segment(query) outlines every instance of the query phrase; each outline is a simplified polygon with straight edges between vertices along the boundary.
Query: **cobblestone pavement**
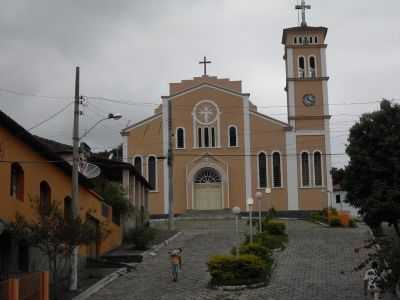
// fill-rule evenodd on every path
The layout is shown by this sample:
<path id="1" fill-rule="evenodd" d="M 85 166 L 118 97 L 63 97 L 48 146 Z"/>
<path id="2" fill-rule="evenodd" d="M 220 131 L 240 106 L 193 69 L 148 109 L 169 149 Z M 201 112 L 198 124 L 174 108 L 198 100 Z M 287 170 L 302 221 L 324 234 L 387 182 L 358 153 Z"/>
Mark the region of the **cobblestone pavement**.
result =
<path id="1" fill-rule="evenodd" d="M 364 253 L 356 254 L 353 249 L 362 245 L 364 240 L 368 238 L 367 228 L 363 226 L 355 229 L 338 229 L 328 228 L 302 221 L 288 221 L 289 245 L 287 249 L 278 255 L 277 261 L 278 265 L 274 272 L 269 286 L 259 289 L 231 292 L 225 292 L 207 289 L 209 278 L 207 271 L 206 263 L 210 255 L 228 253 L 233 245 L 233 220 L 209 220 L 207 221 L 178 221 L 177 226 L 184 233 L 168 247 L 161 250 L 157 256 L 146 258 L 144 262 L 138 266 L 137 270 L 116 280 L 90 298 L 95 300 L 150 299 L 164 300 L 175 299 L 195 300 L 216 299 L 234 300 L 251 299 L 284 300 L 335 299 L 364 299 L 363 290 L 362 274 L 351 272 L 352 268 L 362 260 Z M 172 282 L 170 275 L 169 263 L 167 251 L 173 247 L 184 247 L 183 264 L 183 270 L 177 283 Z M 241 223 L 241 231 L 246 230 L 245 223 Z M 391 299 L 388 295 L 385 299 Z"/>

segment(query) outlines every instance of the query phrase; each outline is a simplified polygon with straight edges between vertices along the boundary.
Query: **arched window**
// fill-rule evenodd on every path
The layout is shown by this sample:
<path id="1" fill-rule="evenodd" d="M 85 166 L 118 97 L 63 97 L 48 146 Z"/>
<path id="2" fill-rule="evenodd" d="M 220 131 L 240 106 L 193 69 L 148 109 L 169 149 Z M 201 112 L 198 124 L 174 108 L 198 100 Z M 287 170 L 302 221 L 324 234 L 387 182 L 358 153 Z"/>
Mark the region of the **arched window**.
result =
<path id="1" fill-rule="evenodd" d="M 314 78 L 316 77 L 316 60 L 315 56 L 310 56 L 309 59 L 309 77 Z"/>
<path id="2" fill-rule="evenodd" d="M 309 187 L 310 185 L 310 166 L 309 155 L 307 152 L 303 152 L 301 155 L 301 160 L 302 186 L 305 187 Z"/>
<path id="3" fill-rule="evenodd" d="M 299 37 L 299 43 L 302 44 L 303 42 L 303 41 L 302 37 Z"/>
<path id="4" fill-rule="evenodd" d="M 257 157 L 258 159 L 258 188 L 266 188 L 267 186 L 267 157 L 265 153 L 263 152 L 261 153 L 259 153 Z"/>
<path id="5" fill-rule="evenodd" d="M 10 187 L 10 196 L 22 201 L 24 200 L 24 172 L 21 166 L 17 163 L 13 163 L 11 166 Z"/>
<path id="6" fill-rule="evenodd" d="M 297 44 L 297 37 L 294 37 L 294 44 Z"/>
<path id="7" fill-rule="evenodd" d="M 319 37 L 315 36 L 314 40 L 317 45 L 318 42 L 318 38 Z"/>
<path id="8" fill-rule="evenodd" d="M 237 131 L 237 127 L 235 126 L 229 126 L 228 132 L 229 134 L 229 147 L 236 147 L 238 146 Z"/>
<path id="9" fill-rule="evenodd" d="M 298 77 L 300 78 L 304 78 L 305 76 L 305 58 L 302 56 L 301 55 L 298 59 Z"/>
<path id="10" fill-rule="evenodd" d="M 64 219 L 67 223 L 71 221 L 72 221 L 73 214 L 72 207 L 72 201 L 71 197 L 67 196 L 64 200 Z"/>
<path id="11" fill-rule="evenodd" d="M 179 149 L 184 149 L 185 147 L 185 132 L 184 128 L 177 128 L 176 131 L 176 148 Z"/>
<path id="12" fill-rule="evenodd" d="M 51 200 L 51 189 L 49 185 L 46 181 L 42 181 L 40 184 L 40 208 L 46 210 L 47 210 L 50 208 Z"/>
<path id="13" fill-rule="evenodd" d="M 323 185 L 322 174 L 322 165 L 321 152 L 317 151 L 318 152 L 314 152 L 314 185 L 317 186 L 321 186 Z"/>
<path id="14" fill-rule="evenodd" d="M 282 187 L 282 183 L 281 166 L 281 156 L 279 152 L 274 152 L 272 156 L 272 164 L 273 170 L 272 168 L 273 174 L 273 187 Z"/>
<path id="15" fill-rule="evenodd" d="M 196 184 L 210 184 L 221 183 L 221 179 L 220 175 L 213 169 L 211 168 L 203 168 L 205 169 L 201 169 L 196 175 L 195 180 L 194 180 Z"/>
<path id="16" fill-rule="evenodd" d="M 151 187 L 151 191 L 156 191 L 157 189 L 156 183 L 157 185 L 156 178 L 156 167 L 157 169 L 156 157 L 152 156 L 149 156 L 148 159 L 148 181 Z"/>
<path id="17" fill-rule="evenodd" d="M 141 175 L 143 174 L 142 169 L 142 158 L 140 156 L 136 156 L 134 159 L 134 166 L 135 168 L 139 173 Z"/>
<path id="18" fill-rule="evenodd" d="M 309 37 L 309 43 L 312 44 L 313 42 L 313 38 L 311 37 Z"/>

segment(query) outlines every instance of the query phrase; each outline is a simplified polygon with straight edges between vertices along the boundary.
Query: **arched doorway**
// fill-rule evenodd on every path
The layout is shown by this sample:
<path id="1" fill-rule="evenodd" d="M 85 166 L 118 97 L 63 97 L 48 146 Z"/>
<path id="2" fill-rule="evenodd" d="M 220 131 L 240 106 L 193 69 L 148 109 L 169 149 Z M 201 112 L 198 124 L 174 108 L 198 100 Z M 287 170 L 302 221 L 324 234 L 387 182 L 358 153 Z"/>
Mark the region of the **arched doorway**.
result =
<path id="1" fill-rule="evenodd" d="M 193 208 L 197 210 L 209 210 L 222 209 L 223 207 L 222 186 L 222 182 L 220 174 L 216 170 L 212 168 L 204 168 L 199 170 L 194 177 L 194 206 Z"/>

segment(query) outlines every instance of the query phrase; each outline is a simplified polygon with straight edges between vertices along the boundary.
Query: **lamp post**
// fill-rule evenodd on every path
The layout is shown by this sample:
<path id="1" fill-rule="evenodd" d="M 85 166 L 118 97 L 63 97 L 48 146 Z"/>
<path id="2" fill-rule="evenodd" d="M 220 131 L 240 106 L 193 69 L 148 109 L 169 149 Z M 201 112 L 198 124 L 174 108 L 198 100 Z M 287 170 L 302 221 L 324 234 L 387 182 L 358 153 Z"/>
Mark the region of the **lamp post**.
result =
<path id="1" fill-rule="evenodd" d="M 235 216 L 235 232 L 236 254 L 236 258 L 240 257 L 239 256 L 239 231 L 238 220 L 240 212 L 241 211 L 239 207 L 234 207 L 232 210 L 232 211 Z"/>
<path id="2" fill-rule="evenodd" d="M 253 241 L 253 232 L 252 215 L 252 210 L 254 202 L 254 199 L 251 197 L 249 197 L 247 201 L 247 203 L 249 207 L 249 219 L 250 225 L 250 242 L 252 245 Z"/>
<path id="3" fill-rule="evenodd" d="M 80 113 L 79 108 L 80 103 L 79 88 L 79 68 L 78 66 L 77 71 L 75 98 L 74 116 L 73 137 L 73 154 L 72 177 L 72 214 L 74 219 L 79 217 L 79 162 L 80 158 L 79 147 L 79 141 L 83 138 L 101 122 L 109 119 L 118 120 L 122 118 L 122 114 L 108 114 L 108 116 L 102 119 L 97 122 L 91 127 L 79 138 L 79 117 Z M 71 262 L 70 286 L 70 290 L 75 291 L 78 287 L 78 263 L 79 247 L 75 247 L 73 250 Z"/>
<path id="4" fill-rule="evenodd" d="M 261 234 L 262 230 L 262 210 L 261 206 L 262 202 L 262 193 L 259 191 L 258 191 L 255 196 L 258 200 L 259 212 L 259 231 Z"/>
<path id="5" fill-rule="evenodd" d="M 265 192 L 267 196 L 267 204 L 269 199 L 270 201 L 269 197 L 270 199 L 270 195 L 272 191 L 271 188 L 267 187 L 266 189 L 265 187 Z M 272 200 L 271 203 L 272 205 Z M 267 207 L 268 209 L 268 206 Z"/>

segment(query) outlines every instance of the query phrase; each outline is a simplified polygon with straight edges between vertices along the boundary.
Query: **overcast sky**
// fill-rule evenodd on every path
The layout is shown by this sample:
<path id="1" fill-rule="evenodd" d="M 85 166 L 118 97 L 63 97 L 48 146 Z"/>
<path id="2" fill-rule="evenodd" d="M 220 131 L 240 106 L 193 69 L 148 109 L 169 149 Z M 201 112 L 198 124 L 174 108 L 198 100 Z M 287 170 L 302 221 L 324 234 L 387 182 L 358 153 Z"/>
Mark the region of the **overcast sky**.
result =
<path id="1" fill-rule="evenodd" d="M 52 99 L 14 95 L 0 90 L 0 109 L 9 115 L 26 128 L 32 127 L 72 101 L 74 90 L 74 69 L 79 65 L 81 69 L 81 95 L 97 96 L 132 102 L 160 103 L 160 96 L 168 94 L 168 83 L 201 75 L 202 69 L 197 62 L 205 55 L 213 61 L 208 70 L 210 74 L 243 81 L 244 92 L 249 92 L 253 103 L 260 106 L 286 105 L 285 74 L 281 37 L 283 28 L 297 25 L 296 0 L 240 0 L 132 0 L 122 1 L 96 0 L 88 1 L 0 0 L 0 89 L 14 90 L 28 94 L 53 96 L 58 98 Z M 396 0 L 375 1 L 369 0 L 336 1 L 308 0 L 313 9 L 308 14 L 308 25 L 328 27 L 328 52 L 329 90 L 332 118 L 332 153 L 344 153 L 348 129 L 361 113 L 377 109 L 379 104 L 347 105 L 342 104 L 378 101 L 383 97 L 400 100 L 400 2 Z M 129 123 L 135 122 L 151 115 L 155 105 L 126 106 L 90 99 L 82 117 L 82 133 L 107 112 L 120 112 L 125 117 L 121 120 L 104 122 L 87 136 L 86 140 L 96 151 L 109 148 L 121 142 L 119 131 Z M 71 144 L 72 122 L 72 105 L 62 114 L 32 131 L 35 134 Z M 286 108 L 258 109 L 263 112 L 286 122 Z M 341 166 L 347 161 L 343 155 L 333 158 L 334 165 Z"/>

